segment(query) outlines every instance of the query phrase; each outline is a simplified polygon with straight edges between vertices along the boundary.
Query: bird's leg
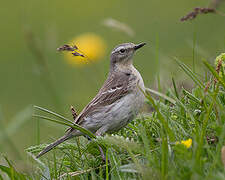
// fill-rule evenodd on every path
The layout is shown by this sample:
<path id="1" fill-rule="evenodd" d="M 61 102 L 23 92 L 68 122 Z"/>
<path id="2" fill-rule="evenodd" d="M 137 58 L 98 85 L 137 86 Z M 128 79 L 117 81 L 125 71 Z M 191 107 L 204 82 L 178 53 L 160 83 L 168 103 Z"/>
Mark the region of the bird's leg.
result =
<path id="1" fill-rule="evenodd" d="M 99 144 L 98 147 L 101 154 L 102 159 L 105 163 L 106 159 L 106 158 L 103 150 Z"/>
<path id="2" fill-rule="evenodd" d="M 74 121 L 75 121 L 75 120 L 78 115 L 73 106 L 71 106 L 71 110 Z M 97 145 L 100 151 L 101 155 L 103 161 L 106 161 L 105 155 L 103 150 L 100 145 Z M 96 133 L 95 132 L 96 136 L 101 136 L 102 134 L 101 130 L 99 129 Z M 91 138 L 88 136 L 84 136 L 90 141 L 91 141 Z"/>
<path id="3" fill-rule="evenodd" d="M 98 147 L 103 161 L 105 162 L 106 158 L 105 157 L 104 152 L 100 145 L 97 145 Z M 85 137 L 89 140 L 87 141 L 92 141 L 92 139 L 88 136 L 86 135 Z M 97 135 L 96 134 L 96 136 L 97 136 Z"/>
<path id="4" fill-rule="evenodd" d="M 106 159 L 106 158 L 103 150 L 101 146 L 99 145 L 97 145 L 101 154 L 102 159 L 105 163 Z M 102 136 L 102 133 L 101 128 L 94 134 L 97 136 Z"/>

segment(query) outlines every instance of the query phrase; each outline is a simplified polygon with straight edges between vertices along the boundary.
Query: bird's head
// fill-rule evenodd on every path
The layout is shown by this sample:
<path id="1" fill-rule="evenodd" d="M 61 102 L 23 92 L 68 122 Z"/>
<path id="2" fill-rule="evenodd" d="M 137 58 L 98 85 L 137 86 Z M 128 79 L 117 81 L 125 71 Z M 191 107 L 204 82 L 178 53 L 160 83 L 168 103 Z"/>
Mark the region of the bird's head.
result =
<path id="1" fill-rule="evenodd" d="M 123 43 L 125 44 L 121 44 L 114 48 L 111 54 L 111 65 L 112 67 L 119 66 L 124 66 L 132 64 L 132 58 L 137 49 L 138 49 L 144 46 L 146 43 L 135 44 L 131 43 Z"/>

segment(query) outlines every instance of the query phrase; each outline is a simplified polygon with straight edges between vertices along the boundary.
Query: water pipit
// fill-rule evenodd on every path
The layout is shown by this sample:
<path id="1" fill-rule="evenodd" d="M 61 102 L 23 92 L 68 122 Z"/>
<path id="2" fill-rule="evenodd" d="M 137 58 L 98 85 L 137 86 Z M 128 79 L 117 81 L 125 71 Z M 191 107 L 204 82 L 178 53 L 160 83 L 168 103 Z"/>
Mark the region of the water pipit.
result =
<path id="1" fill-rule="evenodd" d="M 145 89 L 143 80 L 140 74 L 133 65 L 133 57 L 136 51 L 137 50 L 145 45 L 145 43 L 137 44 L 129 43 L 125 43 L 120 45 L 113 49 L 111 53 L 110 64 L 110 69 L 108 77 L 96 96 L 93 99 L 83 110 L 75 119 L 74 123 L 75 123 L 87 129 L 98 136 L 104 135 L 102 134 L 107 133 L 112 133 L 117 131 L 126 126 L 130 121 L 134 119 L 143 105 L 145 98 L 143 94 L 140 89 Z M 65 141 L 73 137 L 84 135 L 79 131 L 73 128 L 69 128 L 65 135 L 60 138 L 48 146 L 42 151 L 37 155 L 37 158 L 41 156 L 49 151 L 56 146 Z"/>

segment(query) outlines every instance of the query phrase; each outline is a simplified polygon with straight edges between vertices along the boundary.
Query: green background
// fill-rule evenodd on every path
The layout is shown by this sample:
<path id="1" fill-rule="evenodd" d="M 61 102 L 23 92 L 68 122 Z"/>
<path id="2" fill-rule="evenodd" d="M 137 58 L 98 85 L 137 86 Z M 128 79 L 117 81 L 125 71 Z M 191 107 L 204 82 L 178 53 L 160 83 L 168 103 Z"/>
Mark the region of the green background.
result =
<path id="1" fill-rule="evenodd" d="M 225 50 L 225 17 L 217 14 L 200 15 L 194 21 L 181 22 L 180 18 L 187 14 L 195 7 L 207 7 L 210 1 L 202 0 L 146 0 L 142 1 L 122 0 L 107 1 L 103 0 L 94 1 L 90 0 L 83 1 L 69 0 L 65 1 L 59 0 L 22 0 L 18 1 L 5 1 L 1 3 L 0 12 L 1 23 L 0 34 L 1 39 L 0 68 L 0 88 L 1 132 L 14 122 L 16 129 L 9 136 L 11 143 L 4 135 L 0 140 L 0 152 L 10 155 L 11 159 L 20 159 L 14 148 L 18 150 L 22 157 L 26 155 L 24 149 L 39 142 L 37 131 L 37 120 L 31 117 L 22 125 L 17 127 L 15 116 L 26 107 L 33 105 L 38 105 L 59 113 L 71 119 L 70 105 L 74 105 L 78 112 L 93 98 L 104 81 L 108 73 L 110 51 L 118 44 L 126 42 L 147 42 L 146 46 L 136 54 L 134 61 L 135 65 L 142 75 L 146 86 L 157 90 L 155 80 L 158 73 L 163 88 L 168 88 L 171 83 L 171 75 L 182 85 L 190 84 L 173 61 L 172 57 L 177 57 L 191 66 L 193 62 L 193 43 L 195 47 L 194 57 L 197 71 L 201 75 L 201 60 L 206 59 L 212 62 L 215 57 Z M 103 38 L 107 45 L 106 56 L 96 63 L 88 66 L 80 67 L 72 66 L 65 61 L 62 55 L 56 52 L 56 48 L 76 37 L 87 32 L 95 33 Z M 40 120 L 40 143 L 46 143 L 63 134 L 65 128 Z M 101 22 L 106 18 L 113 18 L 129 25 L 135 32 L 135 36 L 131 37 L 123 32 L 119 32 L 104 26 Z M 34 41 L 44 56 L 48 69 L 47 73 L 37 65 L 37 60 L 28 45 L 29 33 L 33 34 Z M 217 10 L 224 12 L 225 6 L 224 1 Z M 49 79 L 52 85 L 49 86 Z"/>

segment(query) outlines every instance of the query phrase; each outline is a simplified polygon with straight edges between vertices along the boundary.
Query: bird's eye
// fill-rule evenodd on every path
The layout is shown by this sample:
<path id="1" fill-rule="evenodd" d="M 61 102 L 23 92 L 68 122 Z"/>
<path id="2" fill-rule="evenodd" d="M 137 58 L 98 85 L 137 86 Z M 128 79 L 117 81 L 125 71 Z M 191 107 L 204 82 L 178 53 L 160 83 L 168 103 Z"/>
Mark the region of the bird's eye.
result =
<path id="1" fill-rule="evenodd" d="M 124 53 L 125 51 L 125 49 L 120 49 L 120 53 Z"/>

